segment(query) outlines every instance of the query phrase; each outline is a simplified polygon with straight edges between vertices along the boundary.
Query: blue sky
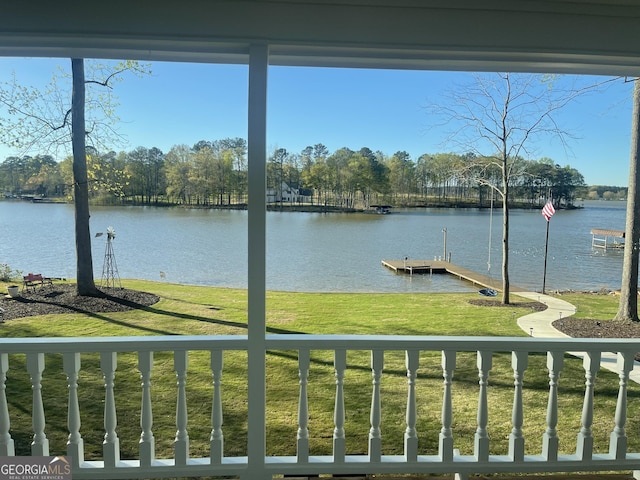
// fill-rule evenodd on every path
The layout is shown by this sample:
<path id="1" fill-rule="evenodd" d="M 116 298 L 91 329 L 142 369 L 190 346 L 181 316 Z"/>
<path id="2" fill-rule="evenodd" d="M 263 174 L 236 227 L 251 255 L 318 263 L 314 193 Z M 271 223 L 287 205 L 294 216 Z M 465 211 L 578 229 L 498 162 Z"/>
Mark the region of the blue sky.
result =
<path id="1" fill-rule="evenodd" d="M 455 146 L 444 143 L 447 132 L 434 127 L 427 105 L 438 102 L 455 84 L 468 83 L 472 75 L 462 72 L 449 72 L 281 67 L 271 67 L 269 73 L 268 149 L 283 148 L 297 154 L 306 146 L 322 143 L 332 152 L 344 146 L 356 150 L 365 147 L 390 155 L 404 149 L 415 161 L 421 154 L 457 151 Z M 247 137 L 247 67 L 240 65 L 213 65 L 154 62 L 150 64 L 152 75 L 139 78 L 130 77 L 115 87 L 120 104 L 117 113 L 121 120 L 120 131 L 129 142 L 116 150 L 130 150 L 138 146 L 157 147 L 166 153 L 172 146 L 179 144 L 192 145 L 200 140 L 213 140 L 229 137 Z M 570 165 L 580 171 L 588 184 L 627 186 L 631 121 L 631 101 L 632 83 L 617 81 L 604 90 L 586 95 L 562 110 L 557 119 L 562 128 L 572 133 L 567 149 L 549 138 L 535 145 L 535 160 L 547 156 L 560 165 Z M 0 82 L 8 81 L 13 72 L 22 85 L 41 86 L 49 82 L 58 65 L 70 71 L 69 59 L 36 59 L 0 58 Z M 18 152 L 0 145 L 0 161 Z M 589 83 L 602 79 L 585 77 L 580 82 Z"/>

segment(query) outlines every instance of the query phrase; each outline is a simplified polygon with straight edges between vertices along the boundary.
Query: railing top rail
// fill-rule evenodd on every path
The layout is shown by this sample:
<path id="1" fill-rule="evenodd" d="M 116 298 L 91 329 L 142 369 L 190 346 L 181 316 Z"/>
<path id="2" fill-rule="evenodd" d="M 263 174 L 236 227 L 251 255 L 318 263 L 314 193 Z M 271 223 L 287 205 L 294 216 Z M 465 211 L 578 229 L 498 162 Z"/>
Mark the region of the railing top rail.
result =
<path id="1" fill-rule="evenodd" d="M 445 350 L 468 351 L 484 350 L 509 352 L 514 351 L 545 352 L 552 351 L 574 351 L 593 350 L 629 352 L 640 351 L 640 339 L 562 338 L 503 337 L 469 336 L 419 336 L 387 335 L 315 335 L 293 334 L 275 334 L 266 336 L 266 347 L 274 349 L 289 349 L 304 348 L 321 350 L 326 349 L 365 350 L 373 349 L 396 350 Z"/>
<path id="2" fill-rule="evenodd" d="M 247 350 L 247 335 L 231 335 L 191 336 L 176 335 L 174 336 L 142 336 L 120 337 L 49 337 L 27 338 L 4 338 L 0 344 L 0 353 L 22 353 L 29 351 L 43 353 L 88 352 L 130 352 L 153 351 L 200 350 L 220 349 L 225 350 Z"/>
<path id="3" fill-rule="evenodd" d="M 514 351 L 540 352 L 557 351 L 590 351 L 635 352 L 640 351 L 640 339 L 559 338 L 450 336 L 354 335 L 330 335 L 277 334 L 265 336 L 265 348 L 289 350 L 301 349 L 328 350 L 340 349 L 351 350 L 433 350 L 476 351 L 480 350 L 509 352 Z M 123 352 L 146 351 L 207 350 L 215 349 L 226 350 L 246 350 L 248 346 L 247 335 L 236 335 L 188 336 L 176 335 L 169 336 L 97 337 L 69 337 L 5 338 L 0 344 L 0 353 L 23 353 L 27 351 L 47 353 L 83 352 Z"/>

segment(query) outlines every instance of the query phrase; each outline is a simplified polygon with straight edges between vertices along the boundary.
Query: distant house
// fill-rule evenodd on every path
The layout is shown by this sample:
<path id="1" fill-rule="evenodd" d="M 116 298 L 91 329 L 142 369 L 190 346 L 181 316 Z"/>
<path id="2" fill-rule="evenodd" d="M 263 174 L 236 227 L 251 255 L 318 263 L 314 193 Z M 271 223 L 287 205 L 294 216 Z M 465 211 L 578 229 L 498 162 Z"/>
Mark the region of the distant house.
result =
<path id="1" fill-rule="evenodd" d="M 308 189 L 302 189 L 292 186 L 283 181 L 280 189 L 272 188 L 267 188 L 267 203 L 286 203 L 297 204 L 311 202 L 312 191 Z"/>

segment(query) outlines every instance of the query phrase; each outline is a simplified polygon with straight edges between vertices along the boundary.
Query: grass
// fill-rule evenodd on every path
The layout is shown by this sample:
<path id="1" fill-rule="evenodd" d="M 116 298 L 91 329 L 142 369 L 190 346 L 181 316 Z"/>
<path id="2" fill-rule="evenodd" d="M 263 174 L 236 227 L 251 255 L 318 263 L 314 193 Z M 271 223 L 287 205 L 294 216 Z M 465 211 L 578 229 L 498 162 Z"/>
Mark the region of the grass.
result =
<path id="1" fill-rule="evenodd" d="M 269 333 L 526 336 L 516 325 L 515 318 L 530 312 L 523 307 L 480 307 L 468 303 L 478 294 L 347 294 L 267 292 L 267 329 Z M 124 287 L 156 293 L 162 300 L 151 307 L 129 312 L 43 316 L 11 320 L 0 327 L 0 337 L 188 335 L 236 335 L 247 333 L 247 291 L 241 290 L 138 281 L 124 281 Z M 267 442 L 269 455 L 294 455 L 297 426 L 298 368 L 296 352 L 272 351 L 267 355 Z M 335 384 L 332 352 L 313 350 L 308 388 L 311 454 L 331 454 Z M 366 453 L 372 385 L 369 352 L 349 351 L 345 388 L 347 451 L 351 454 Z M 246 352 L 225 352 L 223 383 L 225 456 L 246 454 L 247 434 Z M 385 352 L 385 367 L 382 379 L 382 414 L 383 450 L 385 454 L 402 454 L 407 388 L 404 352 Z M 420 453 L 436 454 L 441 423 L 442 383 L 441 352 L 421 352 L 417 383 Z M 210 431 L 212 383 L 208 352 L 190 352 L 187 386 L 191 456 L 207 456 Z M 171 457 L 175 426 L 176 385 L 172 352 L 155 352 L 152 379 L 154 430 L 158 457 Z M 140 378 L 135 354 L 120 354 L 116 376 L 116 398 L 122 458 L 138 457 L 140 395 Z M 453 388 L 454 442 L 464 455 L 472 453 L 478 391 L 478 375 L 475 352 L 458 352 Z M 101 457 L 103 430 L 104 389 L 97 354 L 83 354 L 79 388 L 83 435 L 87 459 Z M 507 453 L 514 380 L 510 354 L 495 353 L 489 383 L 489 429 L 492 455 Z M 524 401 L 524 428 L 528 453 L 539 453 L 544 430 L 549 386 L 545 355 L 530 355 L 525 378 Z M 60 355 L 49 355 L 42 385 L 51 452 L 65 453 L 67 436 L 66 417 L 67 388 Z M 585 374 L 580 361 L 567 356 L 560 381 L 560 410 L 558 428 L 563 452 L 575 451 L 575 440 L 580 426 Z M 31 437 L 31 389 L 23 355 L 11 356 L 7 388 L 12 433 L 18 454 L 28 454 Z M 618 385 L 617 375 L 601 371 L 596 384 L 596 400 L 593 430 L 596 452 L 608 452 L 608 438 L 613 427 Z M 617 308 L 617 297 L 574 294 L 562 297 L 577 306 L 579 317 L 610 318 Z M 629 384 L 628 432 L 640 431 L 640 391 L 636 384 Z M 640 438 L 629 436 L 630 450 L 640 451 Z"/>
<path id="2" fill-rule="evenodd" d="M 591 293 L 567 293 L 562 295 L 562 299 L 576 306 L 577 308 L 575 315 L 576 318 L 586 318 L 595 320 L 606 321 L 612 320 L 615 316 L 618 309 L 619 299 L 619 295 L 607 294 L 607 295 Z"/>

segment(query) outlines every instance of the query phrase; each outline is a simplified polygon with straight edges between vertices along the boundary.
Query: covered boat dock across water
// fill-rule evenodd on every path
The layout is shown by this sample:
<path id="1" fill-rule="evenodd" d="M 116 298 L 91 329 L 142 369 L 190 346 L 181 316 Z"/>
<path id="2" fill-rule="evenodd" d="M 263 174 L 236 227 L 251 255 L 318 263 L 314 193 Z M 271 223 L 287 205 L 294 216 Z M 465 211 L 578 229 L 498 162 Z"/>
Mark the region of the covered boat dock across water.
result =
<path id="1" fill-rule="evenodd" d="M 625 230 L 599 229 L 594 229 L 591 230 L 592 238 L 592 248 L 601 248 L 605 249 L 612 248 L 624 248 L 624 241 L 620 241 L 620 239 L 624 240 L 625 236 Z"/>

